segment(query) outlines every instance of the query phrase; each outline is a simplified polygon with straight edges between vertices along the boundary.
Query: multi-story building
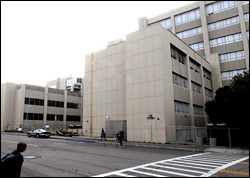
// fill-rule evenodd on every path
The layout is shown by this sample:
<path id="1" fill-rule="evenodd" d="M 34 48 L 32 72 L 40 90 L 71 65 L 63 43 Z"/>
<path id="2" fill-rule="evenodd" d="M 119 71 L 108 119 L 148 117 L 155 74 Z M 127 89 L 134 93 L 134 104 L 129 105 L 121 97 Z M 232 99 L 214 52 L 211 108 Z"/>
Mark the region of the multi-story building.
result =
<path id="1" fill-rule="evenodd" d="M 5 84 L 1 84 L 1 131 L 12 130 L 18 128 L 23 128 L 25 132 L 34 128 L 44 128 L 48 125 L 52 130 L 57 129 L 67 129 L 69 125 L 82 125 L 82 99 L 81 92 L 73 92 L 65 90 L 50 88 L 48 86 L 44 87 L 37 86 L 25 84 L 3 83 Z"/>
<path id="2" fill-rule="evenodd" d="M 179 129 L 188 126 L 192 129 L 190 126 L 205 127 L 207 123 L 203 108 L 205 102 L 212 99 L 214 90 L 212 85 L 213 75 L 211 75 L 211 65 L 190 47 L 181 40 L 174 34 L 160 25 L 154 25 L 139 30 L 126 36 L 126 41 L 118 41 L 114 44 L 110 43 L 106 49 L 86 55 L 84 86 L 84 97 L 83 130 L 88 134 L 99 137 L 101 128 L 105 128 L 107 132 L 111 131 L 108 123 L 112 121 L 121 121 L 126 122 L 126 134 L 129 141 L 146 141 L 160 142 L 175 141 L 182 138 L 177 136 Z M 156 118 L 153 120 L 147 120 L 149 114 Z M 122 128 L 118 124 L 116 128 L 117 130 Z M 188 139 L 195 139 L 192 135 Z"/>
<path id="3" fill-rule="evenodd" d="M 145 17 L 139 18 L 139 29 L 140 29 L 160 23 L 163 27 L 168 29 L 177 35 L 180 39 L 186 43 L 205 59 L 211 63 L 212 67 L 212 72 L 216 77 L 216 85 L 223 86 L 229 84 L 233 76 L 244 71 L 249 70 L 249 1 L 199 1 L 186 6 L 151 18 L 147 18 Z"/>
<path id="4" fill-rule="evenodd" d="M 47 82 L 47 85 L 49 88 L 64 89 L 62 90 L 66 89 L 68 91 L 80 91 L 78 92 L 82 91 L 82 78 L 76 77 L 68 77 L 64 78 L 58 78 L 55 80 L 54 80 Z"/>

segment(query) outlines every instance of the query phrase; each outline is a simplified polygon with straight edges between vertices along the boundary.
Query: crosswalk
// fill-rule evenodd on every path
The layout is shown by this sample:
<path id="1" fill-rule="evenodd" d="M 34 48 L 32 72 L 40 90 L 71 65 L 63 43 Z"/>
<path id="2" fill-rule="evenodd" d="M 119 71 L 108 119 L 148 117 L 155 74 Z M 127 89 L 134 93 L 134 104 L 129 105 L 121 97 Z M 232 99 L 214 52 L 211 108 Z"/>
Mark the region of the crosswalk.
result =
<path id="1" fill-rule="evenodd" d="M 185 156 L 164 160 L 129 168 L 111 172 L 99 175 L 93 176 L 94 177 L 140 177 L 171 177 L 175 176 L 192 177 L 208 177 L 212 175 L 221 170 L 245 160 L 249 159 L 249 156 L 237 155 L 220 155 L 222 154 L 207 152 L 209 153 L 204 153 Z"/>

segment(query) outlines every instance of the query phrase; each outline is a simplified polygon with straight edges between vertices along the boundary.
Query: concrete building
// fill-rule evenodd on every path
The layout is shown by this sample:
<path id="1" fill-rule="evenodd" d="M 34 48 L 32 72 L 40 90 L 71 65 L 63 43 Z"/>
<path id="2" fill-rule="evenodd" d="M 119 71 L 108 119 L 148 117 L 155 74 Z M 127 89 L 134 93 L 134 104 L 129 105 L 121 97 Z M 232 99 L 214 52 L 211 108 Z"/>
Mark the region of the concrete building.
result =
<path id="1" fill-rule="evenodd" d="M 109 122 L 114 121 L 122 121 L 126 123 L 126 128 L 127 140 L 132 141 L 160 142 L 175 141 L 181 139 L 178 135 L 178 129 L 187 126 L 205 127 L 207 123 L 203 108 L 205 102 L 212 99 L 214 89 L 212 84 L 213 78 L 211 74 L 211 65 L 197 53 L 174 34 L 158 24 L 153 26 L 148 26 L 126 36 L 126 41 L 119 40 L 115 44 L 109 43 L 107 49 L 92 53 L 91 55 L 86 55 L 84 86 L 84 96 L 83 129 L 88 135 L 99 136 L 101 128 L 105 128 L 106 132 L 110 132 Z M 151 120 L 146 119 L 150 114 L 157 119 Z M 117 130 L 121 129 L 118 123 L 116 127 Z M 191 140 L 195 139 L 191 134 Z"/>
<path id="2" fill-rule="evenodd" d="M 82 91 L 82 78 L 76 77 L 74 77 L 70 76 L 72 77 L 61 78 L 59 77 L 55 80 L 54 80 L 47 82 L 47 86 L 50 88 L 54 88 L 59 89 L 70 91 L 78 91 L 78 92 Z"/>
<path id="3" fill-rule="evenodd" d="M 212 65 L 212 73 L 219 87 L 229 84 L 233 76 L 244 71 L 249 70 L 249 1 L 199 1 L 183 7 L 151 18 L 143 17 L 139 19 L 139 29 L 140 29 L 160 23 L 165 28 L 169 29 L 192 48 Z"/>
<path id="4" fill-rule="evenodd" d="M 49 125 L 51 130 L 58 129 L 67 129 L 69 125 L 82 125 L 82 99 L 81 92 L 74 92 L 46 87 L 43 87 L 25 84 L 3 83 L 5 84 L 1 84 L 1 131 L 12 130 L 18 128 L 24 128 L 25 131 L 30 130 L 33 128 L 44 128 L 46 124 Z"/>

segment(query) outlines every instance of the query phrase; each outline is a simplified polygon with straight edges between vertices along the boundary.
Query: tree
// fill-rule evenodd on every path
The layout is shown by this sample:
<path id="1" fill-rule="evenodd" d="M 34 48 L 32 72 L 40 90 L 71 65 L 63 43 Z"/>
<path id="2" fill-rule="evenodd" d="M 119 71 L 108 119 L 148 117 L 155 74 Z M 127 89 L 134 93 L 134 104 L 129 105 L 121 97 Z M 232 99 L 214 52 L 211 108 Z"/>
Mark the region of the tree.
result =
<path id="1" fill-rule="evenodd" d="M 245 72 L 242 74 L 237 74 L 237 75 L 233 77 L 231 84 L 220 88 L 214 93 L 216 93 L 215 100 L 210 101 L 206 102 L 205 107 L 205 112 L 207 113 L 208 117 L 208 118 L 213 124 L 215 126 L 220 123 L 224 123 L 229 127 L 247 128 L 248 127 L 248 109 L 250 105 L 249 104 L 249 72 Z"/>

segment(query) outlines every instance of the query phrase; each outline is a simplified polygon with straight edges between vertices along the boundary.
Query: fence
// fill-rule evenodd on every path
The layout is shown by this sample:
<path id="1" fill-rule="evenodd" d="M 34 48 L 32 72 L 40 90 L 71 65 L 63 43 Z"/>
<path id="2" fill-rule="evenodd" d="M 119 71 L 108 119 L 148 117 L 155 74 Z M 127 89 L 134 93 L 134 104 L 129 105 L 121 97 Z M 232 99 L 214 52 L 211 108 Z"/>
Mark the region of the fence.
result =
<path id="1" fill-rule="evenodd" d="M 176 132 L 177 142 L 182 143 L 186 143 L 207 144 L 212 144 L 210 143 L 212 140 L 215 141 L 214 145 L 218 146 L 239 147 L 249 147 L 249 141 L 248 143 L 249 137 L 249 133 L 247 129 L 237 128 L 217 127 L 211 127 L 207 126 L 209 127 L 176 127 Z"/>

